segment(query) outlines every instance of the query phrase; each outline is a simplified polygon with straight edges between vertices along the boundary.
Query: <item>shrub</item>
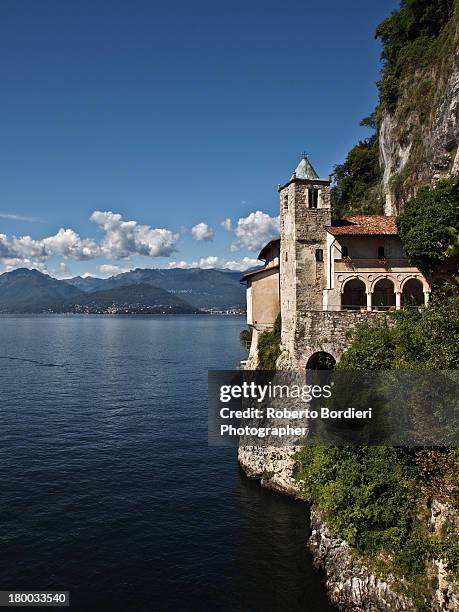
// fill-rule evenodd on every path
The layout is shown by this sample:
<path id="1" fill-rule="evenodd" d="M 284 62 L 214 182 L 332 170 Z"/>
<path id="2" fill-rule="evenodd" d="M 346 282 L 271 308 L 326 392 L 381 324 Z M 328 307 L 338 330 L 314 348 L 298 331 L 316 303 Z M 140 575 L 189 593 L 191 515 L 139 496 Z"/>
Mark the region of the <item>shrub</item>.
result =
<path id="1" fill-rule="evenodd" d="M 280 354 L 281 330 L 281 319 L 280 314 L 277 317 L 272 330 L 261 334 L 258 340 L 258 368 L 262 370 L 275 370 L 277 360 Z"/>
<path id="2" fill-rule="evenodd" d="M 418 195 L 407 202 L 404 211 L 397 219 L 398 231 L 405 250 L 412 263 L 420 268 L 424 273 L 429 274 L 440 268 L 450 258 L 459 254 L 459 179 L 455 177 L 441 182 L 434 188 L 422 190 Z"/>

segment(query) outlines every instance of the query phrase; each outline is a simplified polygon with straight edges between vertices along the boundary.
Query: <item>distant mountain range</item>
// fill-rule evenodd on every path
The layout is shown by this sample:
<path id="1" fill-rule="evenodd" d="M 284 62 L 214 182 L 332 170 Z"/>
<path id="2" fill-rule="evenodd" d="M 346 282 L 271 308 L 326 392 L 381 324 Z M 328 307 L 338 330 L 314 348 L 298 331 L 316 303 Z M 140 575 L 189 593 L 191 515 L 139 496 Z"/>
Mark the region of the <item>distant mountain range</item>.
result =
<path id="1" fill-rule="evenodd" d="M 22 268 L 0 275 L 0 312 L 7 313 L 74 312 L 131 312 L 153 313 L 167 312 L 171 313 L 228 311 L 245 311 L 245 290 L 239 281 L 242 273 L 224 270 L 182 269 L 138 269 L 104 279 L 92 277 L 77 277 L 60 281 L 36 270 Z"/>
<path id="2" fill-rule="evenodd" d="M 88 293 L 79 292 L 78 296 L 49 307 L 52 312 L 92 314 L 195 314 L 201 311 L 185 301 L 162 289 L 146 284 L 134 284 L 111 289 L 107 289 Z"/>

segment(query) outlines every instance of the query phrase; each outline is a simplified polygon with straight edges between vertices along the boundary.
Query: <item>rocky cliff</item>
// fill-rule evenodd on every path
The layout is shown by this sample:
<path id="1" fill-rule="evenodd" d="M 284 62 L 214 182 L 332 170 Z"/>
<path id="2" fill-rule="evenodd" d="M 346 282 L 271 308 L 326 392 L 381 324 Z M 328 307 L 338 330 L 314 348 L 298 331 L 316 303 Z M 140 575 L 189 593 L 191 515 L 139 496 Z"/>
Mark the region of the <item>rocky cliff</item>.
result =
<path id="1" fill-rule="evenodd" d="M 343 538 L 332 536 L 317 511 L 311 510 L 311 524 L 312 532 L 308 545 L 313 554 L 316 567 L 324 569 L 326 574 L 326 584 L 330 599 L 339 609 L 357 612 L 384 612 L 416 609 L 409 598 L 395 592 L 388 580 L 381 579 L 373 574 L 353 553 L 352 549 Z M 294 447 L 265 447 L 245 446 L 238 449 L 238 460 L 246 475 L 260 480 L 261 486 L 299 499 L 300 493 L 298 482 L 294 479 L 295 463 L 294 455 L 298 449 Z"/>
<path id="2" fill-rule="evenodd" d="M 438 180 L 459 174 L 459 4 L 456 0 L 452 5 L 452 15 L 436 36 L 426 38 L 423 31 L 407 43 L 386 64 L 386 74 L 380 83 L 379 128 L 380 161 L 383 169 L 383 185 L 385 196 L 385 214 L 398 214 L 403 208 L 404 202 L 417 193 L 420 187 L 434 185 Z M 397 94 L 391 98 L 384 95 L 384 86 L 390 84 L 391 70 L 396 73 Z M 396 44 L 389 37 L 395 38 L 394 25 L 385 40 L 384 21 L 379 33 L 386 47 Z"/>
<path id="3" fill-rule="evenodd" d="M 308 544 L 313 556 L 316 567 L 325 570 L 327 591 L 333 604 L 342 611 L 365 612 L 415 611 L 426 610 L 433 612 L 448 611 L 452 612 L 459 609 L 458 584 L 452 583 L 442 560 L 435 560 L 429 571 L 430 577 L 436 581 L 437 587 L 430 603 L 425 602 L 421 607 L 410 598 L 410 588 L 402 583 L 397 585 L 396 579 L 391 575 L 382 577 L 371 570 L 360 555 L 341 537 L 332 534 L 320 514 L 312 507 L 310 517 L 312 531 Z M 238 460 L 247 476 L 259 479 L 262 486 L 295 498 L 300 498 L 300 488 L 295 476 L 295 454 L 298 449 L 294 447 L 265 447 L 245 446 L 238 449 Z M 431 507 L 430 528 L 435 533 L 440 533 L 447 522 L 454 522 L 457 528 L 459 521 L 458 513 L 447 505 L 434 500 Z"/>

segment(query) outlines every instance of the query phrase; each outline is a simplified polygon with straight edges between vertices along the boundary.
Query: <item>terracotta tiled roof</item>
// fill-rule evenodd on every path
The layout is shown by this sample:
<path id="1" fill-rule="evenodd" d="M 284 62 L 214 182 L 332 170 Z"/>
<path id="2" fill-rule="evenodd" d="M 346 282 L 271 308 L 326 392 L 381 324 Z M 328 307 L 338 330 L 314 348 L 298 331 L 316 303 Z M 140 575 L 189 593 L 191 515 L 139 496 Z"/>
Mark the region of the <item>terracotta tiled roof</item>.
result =
<path id="1" fill-rule="evenodd" d="M 280 266 L 276 265 L 274 266 L 270 266 L 261 268 L 247 273 L 241 277 L 240 282 L 242 282 L 248 278 L 256 275 L 262 272 L 274 270 L 278 270 Z"/>
<path id="2" fill-rule="evenodd" d="M 350 215 L 339 221 L 335 221 L 331 227 L 327 227 L 327 231 L 333 235 L 397 235 L 397 230 L 395 220 L 395 216 L 373 215 Z"/>

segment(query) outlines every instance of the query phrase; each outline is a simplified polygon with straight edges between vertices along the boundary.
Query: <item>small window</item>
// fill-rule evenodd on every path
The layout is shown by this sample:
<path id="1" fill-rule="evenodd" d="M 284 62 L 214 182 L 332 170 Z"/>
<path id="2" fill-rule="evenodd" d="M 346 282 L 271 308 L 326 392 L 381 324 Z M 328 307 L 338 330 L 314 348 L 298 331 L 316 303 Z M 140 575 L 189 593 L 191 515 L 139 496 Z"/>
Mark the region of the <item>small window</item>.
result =
<path id="1" fill-rule="evenodd" d="M 288 261 L 288 252 L 285 252 L 285 261 Z"/>
<path id="2" fill-rule="evenodd" d="M 308 189 L 308 204 L 309 208 L 317 209 L 318 207 L 318 190 L 316 189 Z"/>
<path id="3" fill-rule="evenodd" d="M 323 261 L 323 250 L 321 249 L 316 249 L 315 254 L 316 261 L 321 262 Z"/>
<path id="4" fill-rule="evenodd" d="M 341 254 L 342 258 L 348 257 L 348 247 L 346 246 L 342 246 L 341 250 Z"/>
<path id="5" fill-rule="evenodd" d="M 378 259 L 385 259 L 385 251 L 383 246 L 379 246 L 378 249 Z"/>
<path id="6" fill-rule="evenodd" d="M 283 205 L 284 210 L 288 210 L 289 200 L 288 194 L 286 194 L 285 196 L 284 194 Z"/>

